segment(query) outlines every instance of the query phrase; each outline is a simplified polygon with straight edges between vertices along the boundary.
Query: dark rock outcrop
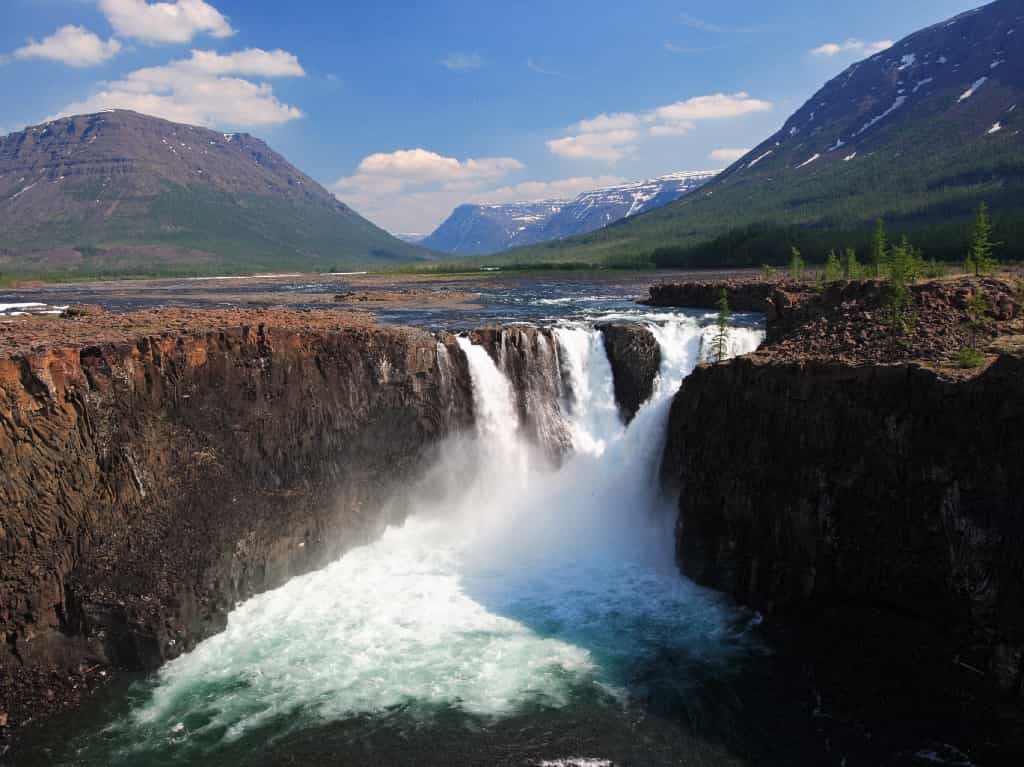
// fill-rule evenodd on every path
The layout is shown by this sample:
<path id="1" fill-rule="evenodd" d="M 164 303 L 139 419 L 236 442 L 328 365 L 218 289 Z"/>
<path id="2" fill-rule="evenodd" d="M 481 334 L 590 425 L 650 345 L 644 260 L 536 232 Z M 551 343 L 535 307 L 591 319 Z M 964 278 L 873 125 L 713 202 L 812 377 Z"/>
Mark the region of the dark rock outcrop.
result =
<path id="1" fill-rule="evenodd" d="M 472 423 L 472 394 L 465 357 L 450 335 L 439 341 L 426 331 L 368 326 L 316 327 L 311 316 L 310 329 L 249 326 L 148 336 L 96 346 L 60 347 L 0 357 L 0 632 L 7 639 L 0 651 L 0 709 L 12 729 L 76 696 L 96 668 L 150 669 L 224 627 L 227 613 L 237 601 L 327 563 L 349 548 L 374 537 L 388 520 L 377 511 L 392 485 L 410 479 L 441 438 Z"/>
<path id="2" fill-rule="evenodd" d="M 911 286 L 907 328 L 895 334 L 890 320 L 889 299 L 892 288 L 882 280 L 839 281 L 820 287 L 806 283 L 733 281 L 666 284 L 651 287 L 648 305 L 714 309 L 724 288 L 731 310 L 763 312 L 767 321 L 766 352 L 785 359 L 830 359 L 855 364 L 888 363 L 918 360 L 938 361 L 949 358 L 967 345 L 984 345 L 1001 335 L 1014 332 L 1014 324 L 1024 313 L 1024 284 L 1000 277 L 986 277 L 928 281 Z M 973 297 L 979 297 L 984 309 L 974 318 L 968 307 Z"/>
<path id="3" fill-rule="evenodd" d="M 731 281 L 691 281 L 683 283 L 663 283 L 649 287 L 649 297 L 640 302 L 653 307 L 679 307 L 717 309 L 723 287 L 726 291 L 730 307 L 734 311 L 745 311 L 769 314 L 773 311 L 772 297 L 780 284 L 773 282 L 758 282 L 747 280 L 735 280 Z"/>
<path id="4" fill-rule="evenodd" d="M 613 373 L 615 397 L 626 423 L 631 422 L 642 404 L 652 396 L 661 361 L 660 346 L 649 329 L 639 325 L 619 322 L 600 325 L 608 359 Z"/>
<path id="5" fill-rule="evenodd" d="M 913 288 L 918 319 L 909 348 L 878 331 L 878 283 L 851 283 L 804 296 L 780 290 L 792 300 L 769 321 L 767 345 L 753 355 L 697 370 L 684 381 L 673 403 L 663 465 L 663 481 L 680 492 L 676 555 L 683 572 L 699 583 L 721 590 L 746 604 L 800 626 L 819 671 L 860 699 L 861 708 L 888 705 L 905 693 L 910 701 L 895 716 L 949 705 L 981 716 L 1000 700 L 1024 704 L 1024 473 L 1024 357 L 1018 312 L 1005 281 L 964 279 L 926 283 Z M 980 289 L 993 306 L 975 332 L 985 363 L 970 372 L 955 368 L 947 355 L 965 341 L 965 302 Z M 913 344 L 920 342 L 921 359 L 913 360 Z M 856 349 L 848 345 L 848 335 L 860 339 Z"/>

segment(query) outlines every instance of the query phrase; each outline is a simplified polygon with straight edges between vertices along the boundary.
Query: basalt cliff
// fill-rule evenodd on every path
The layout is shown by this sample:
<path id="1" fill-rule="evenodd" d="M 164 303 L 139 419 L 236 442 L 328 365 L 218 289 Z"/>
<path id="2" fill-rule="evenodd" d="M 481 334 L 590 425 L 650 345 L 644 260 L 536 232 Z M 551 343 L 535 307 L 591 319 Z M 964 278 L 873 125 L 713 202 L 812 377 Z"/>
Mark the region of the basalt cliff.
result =
<path id="1" fill-rule="evenodd" d="M 350 548 L 373 539 L 411 504 L 395 502 L 427 465 L 444 439 L 473 425 L 474 405 L 467 360 L 454 335 L 378 325 L 364 315 L 341 312 L 167 310 L 114 314 L 88 307 L 72 307 L 59 318 L 33 318 L 0 327 L 0 533 L 0 702 L 0 757 L 14 731 L 78 701 L 113 669 L 152 670 L 225 627 L 228 612 L 241 600 L 329 563 Z M 548 328 L 492 327 L 470 332 L 472 341 L 486 350 L 512 382 L 524 432 L 554 460 L 560 460 L 571 442 L 558 409 L 566 394 L 554 337 Z M 650 390 L 658 365 L 648 360 L 629 385 Z M 618 339 L 649 336 L 644 330 L 609 327 L 605 332 Z M 636 357 L 626 352 L 609 354 L 625 372 Z"/>
<path id="2" fill-rule="evenodd" d="M 471 389 L 466 366 L 453 337 L 418 330 L 380 327 L 345 312 L 163 312 L 53 320 L 56 343 L 7 351 L 0 359 L 0 596 L 0 631 L 6 640 L 0 652 L 0 731 L 10 730 L 71 700 L 90 684 L 89 674 L 109 668 L 152 669 L 222 628 L 235 602 L 324 564 L 376 534 L 388 521 L 377 510 L 383 497 L 416 470 L 442 438 L 472 422 Z"/>
<path id="3" fill-rule="evenodd" d="M 60 318 L 32 318 L 0 328 L 0 621 L 0 737 L 77 699 L 111 668 L 152 669 L 221 629 L 236 602 L 320 566 L 377 535 L 408 504 L 383 502 L 410 485 L 440 442 L 474 424 L 474 402 L 467 357 L 451 334 L 384 326 L 346 312 L 164 310 L 119 315 L 73 308 Z M 675 546 L 682 572 L 795 629 L 796 642 L 834 710 L 933 720 L 937 705 L 955 721 L 975 722 L 993 712 L 1019 717 L 1024 673 L 1024 364 L 1021 290 L 1012 280 L 988 278 L 928 282 L 913 288 L 914 322 L 901 334 L 887 324 L 885 284 L 866 280 L 819 288 L 779 283 L 725 283 L 733 307 L 767 316 L 767 342 L 756 354 L 695 370 L 672 402 L 661 480 L 680 497 Z M 552 331 L 519 326 L 473 330 L 469 339 L 486 349 L 512 383 L 522 426 L 556 462 L 570 443 L 557 409 L 567 395 Z M 645 329 L 618 323 L 602 327 L 618 403 L 626 421 L 649 395 L 660 363 L 659 347 Z M 714 307 L 724 284 L 656 286 L 651 304 Z M 965 344 L 982 350 L 983 365 L 963 370 L 951 361 Z"/>
<path id="4" fill-rule="evenodd" d="M 682 571 L 697 582 L 725 592 L 746 604 L 798 627 L 820 675 L 835 675 L 828 689 L 846 689 L 847 700 L 911 720 L 957 710 L 1001 711 L 1019 724 L 1019 706 L 1024 700 L 1024 374 L 1021 288 L 1010 279 L 963 279 L 928 282 L 913 288 L 913 322 L 905 332 L 895 332 L 886 320 L 885 285 L 875 282 L 840 283 L 821 290 L 798 285 L 726 284 L 734 303 L 767 312 L 767 342 L 757 353 L 716 365 L 703 365 L 684 381 L 673 403 L 662 479 L 680 495 L 675 547 Z M 671 305 L 675 296 L 691 306 L 703 295 L 709 307 L 722 291 L 719 286 L 661 286 L 652 290 L 651 302 Z M 958 350 L 971 343 L 984 353 L 982 365 L 966 370 L 952 363 Z M 982 314 L 971 315 L 971 297 L 984 295 Z"/>

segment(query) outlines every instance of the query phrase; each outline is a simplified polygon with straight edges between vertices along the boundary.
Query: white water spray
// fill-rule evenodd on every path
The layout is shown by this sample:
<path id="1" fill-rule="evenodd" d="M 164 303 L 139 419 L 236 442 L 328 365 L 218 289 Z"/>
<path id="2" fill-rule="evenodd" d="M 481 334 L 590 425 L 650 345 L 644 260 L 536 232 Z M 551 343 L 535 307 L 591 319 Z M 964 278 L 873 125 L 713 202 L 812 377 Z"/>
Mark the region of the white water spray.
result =
<path id="1" fill-rule="evenodd" d="M 397 707 L 453 706 L 473 716 L 497 717 L 531 706 L 564 706 L 580 689 L 628 700 L 632 674 L 668 646 L 712 662 L 728 653 L 728 609 L 677 574 L 672 559 L 673 503 L 659 497 L 656 477 L 672 393 L 698 360 L 705 331 L 694 319 L 677 318 L 650 326 L 661 346 L 663 363 L 654 394 L 627 429 L 618 419 L 608 364 L 599 332 L 576 324 L 555 331 L 567 385 L 567 419 L 575 449 L 559 469 L 533 457 L 538 449 L 523 437 L 510 383 L 484 349 L 460 338 L 473 380 L 477 433 L 471 440 L 453 440 L 426 479 L 446 490 L 424 494 L 406 523 L 327 567 L 245 602 L 229 616 L 228 629 L 163 668 L 148 701 L 115 729 L 124 739 L 125 758 L 160 744 L 213 752 L 223 744 L 269 729 L 276 733 Z M 734 351 L 750 351 L 761 341 L 759 332 L 736 329 Z"/>

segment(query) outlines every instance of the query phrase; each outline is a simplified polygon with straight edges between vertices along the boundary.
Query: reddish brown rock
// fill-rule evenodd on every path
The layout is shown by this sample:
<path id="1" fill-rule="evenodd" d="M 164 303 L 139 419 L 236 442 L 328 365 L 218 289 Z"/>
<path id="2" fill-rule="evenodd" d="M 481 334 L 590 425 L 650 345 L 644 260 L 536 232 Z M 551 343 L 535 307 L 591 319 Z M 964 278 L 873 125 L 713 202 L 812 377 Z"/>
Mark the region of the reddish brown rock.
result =
<path id="1" fill-rule="evenodd" d="M 372 538 L 387 521 L 372 512 L 393 484 L 408 480 L 434 445 L 447 434 L 472 423 L 471 389 L 464 357 L 451 336 L 443 338 L 449 354 L 438 355 L 437 339 L 427 332 L 346 321 L 342 313 L 244 313 L 244 318 L 266 322 L 199 330 L 218 321 L 216 314 L 116 316 L 93 325 L 93 336 L 112 340 L 88 345 L 46 345 L 58 338 L 76 337 L 82 320 L 55 320 L 32 324 L 32 350 L 0 356 L 0 631 L 7 640 L 0 650 L 0 705 L 13 729 L 76 698 L 108 666 L 149 670 L 224 627 L 227 612 L 238 601 L 332 560 L 346 549 Z M 162 323 L 162 334 L 134 335 L 133 329 Z"/>

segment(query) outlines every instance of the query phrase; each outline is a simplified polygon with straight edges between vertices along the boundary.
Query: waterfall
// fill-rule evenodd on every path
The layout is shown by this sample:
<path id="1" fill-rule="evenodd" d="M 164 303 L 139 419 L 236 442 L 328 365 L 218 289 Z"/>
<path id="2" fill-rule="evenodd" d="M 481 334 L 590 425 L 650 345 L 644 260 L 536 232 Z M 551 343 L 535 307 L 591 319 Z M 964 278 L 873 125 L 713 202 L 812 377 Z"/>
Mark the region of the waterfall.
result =
<path id="1" fill-rule="evenodd" d="M 465 336 L 457 339 L 472 375 L 476 433 L 451 440 L 418 486 L 407 489 L 395 503 L 412 503 L 406 522 L 321 570 L 295 578 L 277 590 L 251 598 L 230 614 L 226 630 L 165 666 L 141 693 L 133 712 L 108 729 L 97 748 L 108 749 L 94 763 L 126 763 L 167 754 L 215 761 L 226 748 L 261 753 L 273 736 L 378 714 L 426 722 L 440 709 L 490 721 L 526 711 L 560 709 L 582 699 L 595 706 L 628 705 L 637 679 L 657 679 L 663 654 L 697 659 L 709 669 L 738 651 L 733 610 L 678 575 L 672 559 L 674 503 L 659 496 L 656 478 L 672 394 L 700 357 L 705 331 L 695 319 L 681 317 L 649 325 L 662 347 L 662 366 L 655 392 L 627 428 L 621 423 L 614 398 L 611 372 L 599 330 L 579 323 L 566 324 L 530 349 L 534 364 L 548 366 L 533 379 L 533 397 L 548 391 L 550 411 L 571 437 L 572 449 L 559 465 L 552 464 L 524 427 L 510 371 L 524 339 L 501 337 L 497 360 Z M 757 331 L 736 331 L 736 350 L 750 350 L 760 341 Z M 452 363 L 439 345 L 438 366 Z"/>
<path id="2" fill-rule="evenodd" d="M 554 331 L 560 350 L 564 376 L 568 383 L 568 398 L 563 400 L 574 451 L 601 454 L 609 442 L 622 432 L 623 426 L 615 400 L 612 370 L 605 353 L 602 334 L 596 328 L 576 325 L 560 327 Z"/>
<path id="3" fill-rule="evenodd" d="M 486 351 L 482 347 L 472 344 L 466 337 L 459 337 L 458 342 L 466 356 L 473 381 L 473 388 L 477 430 L 483 448 L 497 448 L 499 456 L 506 457 L 512 453 L 520 426 L 515 400 L 515 395 L 511 382 L 496 366 Z M 502 339 L 502 357 L 505 357 L 505 338 L 503 334 Z"/>

